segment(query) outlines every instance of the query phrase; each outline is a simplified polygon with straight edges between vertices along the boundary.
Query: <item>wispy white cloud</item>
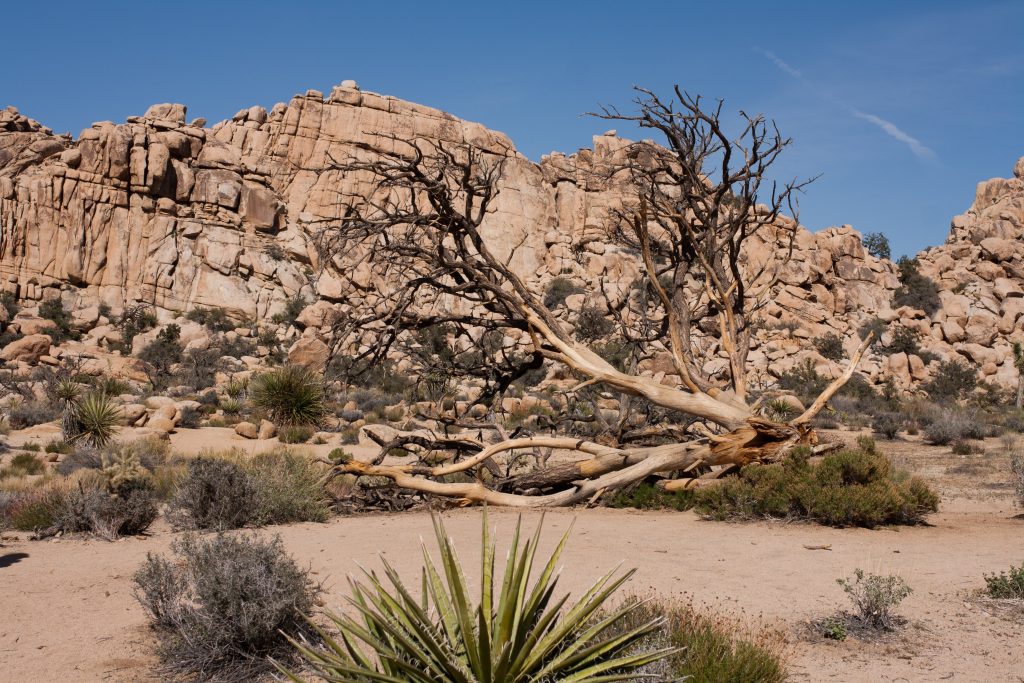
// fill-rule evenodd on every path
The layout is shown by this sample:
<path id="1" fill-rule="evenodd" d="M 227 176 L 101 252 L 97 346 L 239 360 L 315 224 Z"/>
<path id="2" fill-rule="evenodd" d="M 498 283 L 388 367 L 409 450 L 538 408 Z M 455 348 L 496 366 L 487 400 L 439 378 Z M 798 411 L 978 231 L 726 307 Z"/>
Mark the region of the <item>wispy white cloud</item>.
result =
<path id="1" fill-rule="evenodd" d="M 912 153 L 920 159 L 932 159 L 936 157 L 935 152 L 916 138 L 900 128 L 894 123 L 876 115 L 865 112 L 842 100 L 807 79 L 802 72 L 789 64 L 772 51 L 760 48 L 754 49 L 764 56 L 782 71 L 799 81 L 804 85 L 815 92 L 818 96 L 839 106 L 855 117 L 873 124 L 890 137 L 908 146 Z"/>
<path id="2" fill-rule="evenodd" d="M 907 145 L 915 155 L 922 159 L 931 159 L 936 157 L 935 152 L 915 138 L 901 129 L 896 124 L 875 115 L 857 110 L 853 110 L 853 115 L 859 118 L 874 124 L 891 137 Z"/>

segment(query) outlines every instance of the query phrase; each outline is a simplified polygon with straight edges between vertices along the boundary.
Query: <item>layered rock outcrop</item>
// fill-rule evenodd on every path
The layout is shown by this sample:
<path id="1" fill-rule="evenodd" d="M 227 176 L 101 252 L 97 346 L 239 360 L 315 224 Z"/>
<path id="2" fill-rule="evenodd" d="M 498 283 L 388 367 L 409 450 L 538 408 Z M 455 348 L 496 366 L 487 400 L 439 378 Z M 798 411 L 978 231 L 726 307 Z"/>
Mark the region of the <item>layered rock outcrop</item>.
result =
<path id="1" fill-rule="evenodd" d="M 348 80 L 325 95 L 311 90 L 269 110 L 253 106 L 209 128 L 202 120 L 189 121 L 183 104 L 159 104 L 121 124 L 98 122 L 74 139 L 56 134 L 11 108 L 0 112 L 0 287 L 26 301 L 61 297 L 69 309 L 94 312 L 101 302 L 116 310 L 133 303 L 151 304 L 165 318 L 196 307 L 221 307 L 239 318 L 266 320 L 298 294 L 315 303 L 300 314 L 299 326 L 305 330 L 293 353 L 317 366 L 323 362 L 325 329 L 376 287 L 365 253 L 319 255 L 315 239 L 322 228 L 338 224 L 353 201 L 369 192 L 369 179 L 336 170 L 335 162 L 418 137 L 454 143 L 472 142 L 507 158 L 494 213 L 486 223 L 486 237 L 500 255 L 512 254 L 512 266 L 536 287 L 563 273 L 605 288 L 601 298 L 624 296 L 638 274 L 636 259 L 607 239 L 608 214 L 622 194 L 591 171 L 615 162 L 628 143 L 611 132 L 594 138 L 593 149 L 547 156 L 537 165 L 519 154 L 506 136 L 431 108 L 364 91 Z M 942 359 L 960 355 L 977 363 L 983 375 L 1008 386 L 1017 382 L 1009 344 L 1024 337 L 1024 160 L 1011 179 L 982 182 L 973 207 L 954 219 L 948 242 L 920 254 L 921 272 L 940 284 L 942 305 L 936 313 L 892 308 L 892 296 L 899 284 L 895 264 L 866 254 L 859 234 L 848 225 L 813 233 L 798 227 L 792 256 L 770 241 L 750 245 L 749 260 L 786 259 L 781 289 L 769 307 L 749 359 L 765 381 L 807 356 L 825 373 L 838 367 L 812 351 L 810 341 L 830 331 L 842 338 L 848 351 L 857 345 L 856 331 L 868 318 L 897 319 L 923 334 L 922 346 Z M 892 374 L 905 389 L 929 377 L 929 368 L 919 357 L 875 356 L 863 368 L 874 379 Z M 706 370 L 714 371 L 725 361 L 712 357 Z M 571 296 L 570 309 L 587 303 Z M 647 371 L 662 372 L 656 361 Z"/>

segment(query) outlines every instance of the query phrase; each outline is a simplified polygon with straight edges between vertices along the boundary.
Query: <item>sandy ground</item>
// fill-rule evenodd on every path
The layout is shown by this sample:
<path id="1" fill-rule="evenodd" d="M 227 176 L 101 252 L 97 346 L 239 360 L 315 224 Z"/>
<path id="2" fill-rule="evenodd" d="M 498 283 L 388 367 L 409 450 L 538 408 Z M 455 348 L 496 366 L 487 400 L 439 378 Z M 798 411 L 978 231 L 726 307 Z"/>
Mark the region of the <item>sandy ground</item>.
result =
<path id="1" fill-rule="evenodd" d="M 692 513 L 644 512 L 602 509 L 548 512 L 544 538 L 550 547 L 573 519 L 577 525 L 565 557 L 563 587 L 577 593 L 618 562 L 640 568 L 629 589 L 688 596 L 718 610 L 780 627 L 789 635 L 789 670 L 793 681 L 1024 681 L 1024 625 L 988 613 L 971 599 L 982 583 L 982 575 L 1024 562 L 1024 527 L 1005 484 L 1008 466 L 997 441 L 991 440 L 986 454 L 959 459 L 947 450 L 903 442 L 889 448 L 906 465 L 935 481 L 944 496 L 943 510 L 927 526 L 884 530 L 841 529 L 782 523 L 730 524 L 701 521 Z M 0 551 L 0 681 L 154 681 L 153 641 L 141 609 L 132 597 L 131 576 L 149 552 L 164 551 L 175 536 L 160 520 L 149 537 L 117 540 L 62 539 L 40 542 L 8 537 Z M 326 606 L 340 608 L 345 576 L 361 565 L 374 566 L 381 552 L 410 580 L 417 579 L 421 556 L 413 548 L 433 536 L 427 512 L 337 518 L 326 524 L 306 524 L 260 530 L 281 535 L 289 551 L 327 585 Z M 915 590 L 899 611 L 910 620 L 907 629 L 885 642 L 863 643 L 851 639 L 838 643 L 807 638 L 806 621 L 828 615 L 846 604 L 835 578 L 850 575 L 855 568 L 902 575 Z M 445 520 L 467 563 L 476 562 L 480 509 L 445 512 Z M 491 520 L 506 539 L 516 514 L 492 509 Z M 832 550 L 808 550 L 806 545 L 830 545 Z M 526 520 L 532 524 L 540 515 L 527 512 Z"/>

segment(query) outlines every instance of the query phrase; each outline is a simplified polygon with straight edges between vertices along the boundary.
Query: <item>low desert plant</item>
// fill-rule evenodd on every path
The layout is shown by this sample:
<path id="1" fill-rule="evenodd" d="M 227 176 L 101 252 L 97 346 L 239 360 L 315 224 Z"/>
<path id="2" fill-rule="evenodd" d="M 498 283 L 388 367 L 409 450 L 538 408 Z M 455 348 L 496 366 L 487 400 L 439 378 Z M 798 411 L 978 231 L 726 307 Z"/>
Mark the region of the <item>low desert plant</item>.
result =
<path id="1" fill-rule="evenodd" d="M 240 465 L 222 458 L 202 456 L 189 461 L 186 475 L 181 479 L 169 504 L 168 516 L 174 525 L 181 528 L 224 530 L 243 527 L 254 519 L 259 509 L 258 491 L 251 477 Z"/>
<path id="2" fill-rule="evenodd" d="M 191 321 L 202 325 L 212 332 L 224 332 L 232 330 L 237 326 L 236 322 L 228 315 L 227 311 L 222 308 L 205 308 L 199 307 L 191 310 L 186 314 L 186 318 Z"/>
<path id="3" fill-rule="evenodd" d="M 820 622 L 820 631 L 822 636 L 827 639 L 839 641 L 845 640 L 847 636 L 847 628 L 844 620 L 837 617 L 829 617 Z"/>
<path id="4" fill-rule="evenodd" d="M 900 623 L 894 609 L 913 591 L 903 578 L 892 575 L 867 574 L 857 567 L 852 578 L 841 578 L 836 580 L 849 598 L 854 610 L 851 615 L 860 625 L 878 630 L 891 630 Z"/>
<path id="5" fill-rule="evenodd" d="M 67 491 L 64 487 L 56 484 L 50 484 L 27 490 L 12 492 L 4 492 L 3 504 L 0 508 L 0 520 L 3 526 L 8 526 L 17 530 L 31 532 L 53 528 L 64 505 Z"/>
<path id="6" fill-rule="evenodd" d="M 937 284 L 932 280 L 919 272 L 919 264 L 916 258 L 909 258 L 904 256 L 899 259 L 897 263 L 899 270 L 899 280 L 901 284 L 894 294 L 893 301 L 893 307 L 907 306 L 911 308 L 919 309 L 930 315 L 940 308 L 942 304 L 939 297 Z"/>
<path id="7" fill-rule="evenodd" d="M 986 591 L 989 597 L 1000 599 L 1024 599 L 1024 563 L 1019 567 L 1011 566 L 1008 573 L 1002 571 L 998 574 L 985 575 Z"/>
<path id="8" fill-rule="evenodd" d="M 577 339 L 584 342 L 592 342 L 605 337 L 615 331 L 615 325 L 599 308 L 592 306 L 584 306 L 579 313 L 576 320 L 576 328 L 574 333 Z"/>
<path id="9" fill-rule="evenodd" d="M 42 474 L 45 470 L 45 465 L 35 456 L 30 453 L 19 453 L 13 457 L 6 467 L 0 468 L 0 479 L 11 477 Z"/>
<path id="10" fill-rule="evenodd" d="M 678 648 L 674 654 L 643 667 L 629 680 L 684 681 L 696 683 L 743 682 L 780 683 L 786 679 L 786 670 L 781 650 L 782 635 L 769 629 L 754 629 L 732 618 L 696 609 L 692 604 L 655 596 L 644 600 L 631 596 L 624 603 L 629 606 L 637 606 L 612 631 L 625 631 L 660 617 L 666 619 L 661 627 L 641 640 L 634 648 L 639 651 L 667 647 Z"/>
<path id="11" fill-rule="evenodd" d="M 257 376 L 251 383 L 250 393 L 253 404 L 258 408 L 266 412 L 270 420 L 279 425 L 288 425 L 311 426 L 319 424 L 327 412 L 325 389 L 323 383 L 315 373 L 301 366 L 287 365 Z"/>
<path id="12" fill-rule="evenodd" d="M 953 455 L 970 455 L 979 452 L 979 449 L 968 441 L 958 440 L 953 443 L 951 449 Z"/>
<path id="13" fill-rule="evenodd" d="M 122 536 L 139 534 L 147 530 L 158 515 L 157 497 L 151 483 L 143 478 L 127 480 L 118 485 L 106 484 L 95 478 L 81 479 L 76 486 L 69 489 L 52 525 L 65 533 L 94 533 L 109 540 Z"/>
<path id="14" fill-rule="evenodd" d="M 91 393 L 80 399 L 74 405 L 74 419 L 75 429 L 73 434 L 65 435 L 66 439 L 73 443 L 82 442 L 95 447 L 102 447 L 108 444 L 116 433 L 120 419 L 120 412 L 117 406 L 106 394 L 98 393 Z"/>
<path id="15" fill-rule="evenodd" d="M 814 340 L 813 344 L 818 353 L 823 357 L 829 360 L 836 361 L 841 361 L 845 356 L 842 339 L 833 332 L 829 332 Z"/>
<path id="16" fill-rule="evenodd" d="M 314 431 L 311 427 L 303 425 L 290 425 L 282 427 L 279 431 L 278 436 L 280 443 L 293 444 L 306 443 L 313 436 Z"/>
<path id="17" fill-rule="evenodd" d="M 884 412 L 876 415 L 872 421 L 872 427 L 875 433 L 880 435 L 889 440 L 896 438 L 905 423 L 904 419 L 899 413 Z"/>
<path id="18" fill-rule="evenodd" d="M 664 490 L 648 482 L 642 482 L 637 485 L 617 492 L 607 504 L 611 508 L 631 508 L 652 510 L 669 509 L 681 511 L 690 510 L 693 506 L 693 490 L 670 492 Z"/>
<path id="19" fill-rule="evenodd" d="M 961 360 L 955 359 L 942 362 L 933 372 L 930 380 L 922 385 L 922 388 L 932 400 L 939 402 L 955 401 L 961 399 L 974 390 L 978 383 L 976 370 Z"/>
<path id="20" fill-rule="evenodd" d="M 60 416 L 60 409 L 55 403 L 44 400 L 36 400 L 34 401 L 19 401 L 11 405 L 7 411 L 7 423 L 12 430 L 20 430 L 28 427 L 53 421 Z"/>
<path id="21" fill-rule="evenodd" d="M 148 553 L 146 561 L 134 576 L 135 595 L 146 611 L 161 642 L 160 654 L 167 672 L 202 680 L 250 681 L 258 678 L 270 668 L 268 657 L 287 660 L 292 652 L 284 634 L 295 636 L 311 630 L 302 617 L 313 609 L 319 588 L 285 551 L 279 538 L 263 540 L 253 536 L 217 536 L 208 540 L 187 535 L 172 544 L 173 558 Z"/>
<path id="22" fill-rule="evenodd" d="M 392 566 L 383 560 L 387 581 L 367 571 L 365 583 L 351 581 L 358 616 L 328 614 L 342 642 L 321 631 L 326 647 L 300 642 L 296 645 L 311 670 L 323 679 L 345 681 L 402 681 L 410 683 L 444 681 L 476 681 L 482 683 L 504 683 L 534 681 L 630 681 L 638 669 L 679 652 L 672 644 L 636 651 L 635 645 L 664 626 L 666 620 L 660 616 L 624 629 L 612 631 L 641 604 L 635 603 L 598 616 L 609 596 L 633 574 L 632 570 L 616 577 L 614 572 L 605 575 L 577 602 L 554 598 L 558 577 L 556 568 L 568 536 L 568 531 L 538 575 L 533 572 L 541 526 L 529 540 L 521 544 L 519 523 L 514 533 L 502 581 L 498 581 L 495 570 L 495 546 L 483 515 L 482 559 L 479 602 L 474 603 L 462 566 L 441 521 L 433 518 L 441 557 L 441 571 L 424 548 L 423 599 L 414 598 Z"/>
<path id="23" fill-rule="evenodd" d="M 281 448 L 275 450 L 257 454 L 244 463 L 244 468 L 249 474 L 257 492 L 258 507 L 252 522 L 259 524 L 278 524 L 296 522 L 325 522 L 329 515 L 328 501 L 324 491 L 324 473 L 309 457 Z"/>
<path id="24" fill-rule="evenodd" d="M 544 297 L 544 306 L 550 310 L 564 303 L 568 296 L 585 292 L 586 290 L 576 284 L 571 280 L 562 276 L 558 276 L 551 280 L 546 287 Z"/>
<path id="25" fill-rule="evenodd" d="M 695 510 L 709 519 L 734 519 L 783 518 L 811 521 L 833 526 L 855 526 L 872 527 L 884 524 L 917 524 L 928 513 L 937 510 L 938 497 L 925 483 L 893 468 L 887 457 L 861 449 L 828 454 L 817 464 L 810 463 L 805 453 L 793 453 L 782 463 L 743 469 L 739 476 L 695 491 Z"/>

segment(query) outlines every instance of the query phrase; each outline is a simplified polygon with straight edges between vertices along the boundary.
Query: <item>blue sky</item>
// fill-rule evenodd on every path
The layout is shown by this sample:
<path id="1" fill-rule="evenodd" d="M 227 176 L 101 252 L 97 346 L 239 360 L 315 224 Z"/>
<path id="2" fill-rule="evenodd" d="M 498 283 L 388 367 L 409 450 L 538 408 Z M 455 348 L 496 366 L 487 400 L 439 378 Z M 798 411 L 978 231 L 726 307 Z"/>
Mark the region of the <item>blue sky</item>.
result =
<path id="1" fill-rule="evenodd" d="M 890 237 L 896 255 L 944 242 L 950 218 L 970 206 L 977 181 L 1010 175 L 1015 160 L 1024 154 L 1024 3 L 1020 2 L 707 2 L 375 2 L 180 2 L 174 3 L 81 2 L 5 3 L 2 13 L 6 59 L 0 74 L 0 106 L 10 104 L 57 130 L 75 133 L 97 120 L 122 120 L 155 102 L 176 101 L 213 122 L 253 104 L 273 105 L 309 88 L 325 90 L 345 79 L 356 79 L 363 88 L 434 106 L 508 133 L 522 152 L 535 159 L 552 150 L 572 152 L 611 126 L 580 115 L 601 103 L 628 105 L 634 83 L 663 92 L 675 83 L 710 98 L 724 98 L 728 109 L 761 112 L 775 119 L 795 145 L 780 164 L 782 175 L 821 176 L 802 200 L 801 221 L 812 230 L 848 222 L 861 231 L 882 231 Z"/>

